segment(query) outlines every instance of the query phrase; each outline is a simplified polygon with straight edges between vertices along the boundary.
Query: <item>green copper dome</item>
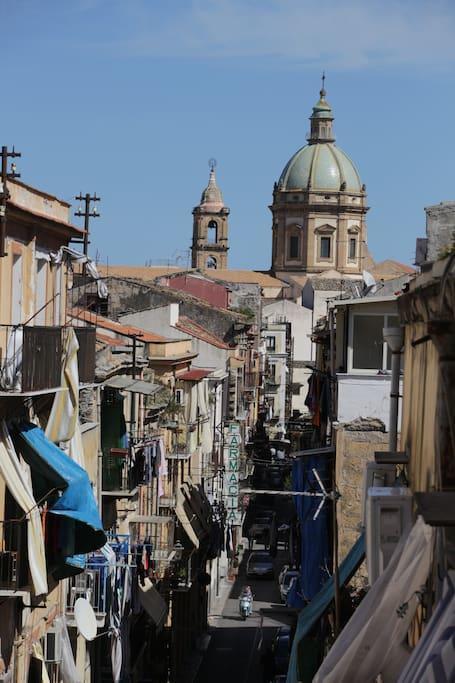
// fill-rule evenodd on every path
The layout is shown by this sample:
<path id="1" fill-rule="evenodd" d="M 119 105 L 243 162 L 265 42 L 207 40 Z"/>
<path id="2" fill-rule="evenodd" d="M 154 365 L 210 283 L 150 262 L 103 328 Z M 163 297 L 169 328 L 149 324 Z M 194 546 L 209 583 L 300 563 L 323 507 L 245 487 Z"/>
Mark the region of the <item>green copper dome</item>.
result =
<path id="1" fill-rule="evenodd" d="M 358 193 L 362 191 L 362 184 L 358 173 L 352 161 L 342 150 L 335 146 L 332 126 L 333 118 L 332 109 L 325 98 L 326 94 L 324 87 L 325 76 L 323 75 L 320 97 L 314 107 L 310 118 L 311 128 L 308 138 L 309 144 L 298 150 L 289 161 L 281 174 L 278 185 L 279 190 L 304 190 L 308 189 L 326 191 L 344 191 Z"/>
<path id="2" fill-rule="evenodd" d="M 278 182 L 278 188 L 282 190 L 300 190 L 304 189 L 336 191 L 343 190 L 356 193 L 362 191 L 362 184 L 358 173 L 351 159 L 340 149 L 332 143 L 317 142 L 303 147 L 294 154 L 285 167 Z"/>

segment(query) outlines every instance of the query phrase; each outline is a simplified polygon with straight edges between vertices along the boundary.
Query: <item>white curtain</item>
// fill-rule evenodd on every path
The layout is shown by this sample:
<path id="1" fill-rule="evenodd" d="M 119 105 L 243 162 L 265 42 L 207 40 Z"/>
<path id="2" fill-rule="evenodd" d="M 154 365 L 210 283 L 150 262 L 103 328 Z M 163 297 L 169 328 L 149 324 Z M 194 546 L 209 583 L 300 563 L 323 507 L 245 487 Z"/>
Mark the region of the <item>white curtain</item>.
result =
<path id="1" fill-rule="evenodd" d="M 203 456 L 212 453 L 212 433 L 208 395 L 208 382 L 202 381 L 197 384 L 199 409 L 200 411 L 200 416 L 202 420 L 201 429 L 201 443 Z"/>
<path id="2" fill-rule="evenodd" d="M 160 438 L 157 443 L 157 458 L 159 458 L 158 477 L 158 496 L 160 497 L 164 495 L 163 479 L 165 479 L 168 475 L 168 468 L 163 439 Z"/>
<path id="3" fill-rule="evenodd" d="M 61 386 L 63 390 L 56 393 L 45 432 L 47 438 L 55 443 L 68 442 L 68 454 L 75 462 L 85 469 L 85 465 L 82 439 L 79 422 L 79 391 L 78 354 L 79 346 L 76 334 L 73 328 L 68 328 L 65 345 L 65 353 L 61 376 Z"/>
<path id="4" fill-rule="evenodd" d="M 57 632 L 60 633 L 61 641 L 61 657 L 60 672 L 63 683 L 82 683 L 78 673 L 70 640 L 68 632 L 66 620 L 64 616 L 59 616 L 54 620 L 53 624 Z"/>
<path id="5" fill-rule="evenodd" d="M 0 425 L 0 474 L 3 478 L 11 494 L 28 518 L 28 558 L 31 575 L 36 595 L 47 594 L 48 590 L 44 540 L 39 509 L 37 508 L 32 489 L 25 471 L 22 467 L 4 421 Z"/>
<path id="6" fill-rule="evenodd" d="M 314 678 L 312 683 L 350 683 L 356 681 L 368 683 L 381 674 L 383 683 L 395 683 L 409 656 L 404 644 L 407 632 L 418 604 L 416 592 L 421 590 L 427 579 L 430 570 L 433 542 L 433 529 L 419 517 L 408 535 L 403 535 L 387 567 L 375 582 L 335 642 Z"/>

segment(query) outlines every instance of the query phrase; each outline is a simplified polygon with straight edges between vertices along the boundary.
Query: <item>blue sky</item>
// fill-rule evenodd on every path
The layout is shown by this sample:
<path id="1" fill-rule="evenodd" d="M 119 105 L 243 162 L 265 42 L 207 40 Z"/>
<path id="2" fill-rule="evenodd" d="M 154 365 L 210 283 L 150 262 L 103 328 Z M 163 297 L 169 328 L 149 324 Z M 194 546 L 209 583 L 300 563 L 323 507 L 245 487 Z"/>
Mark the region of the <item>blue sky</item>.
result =
<path id="1" fill-rule="evenodd" d="M 0 144 L 14 145 L 23 153 L 17 164 L 24 181 L 69 200 L 81 191 L 101 194 L 101 217 L 93 222 L 91 254 L 111 263 L 143 264 L 150 260 L 185 258 L 192 234 L 192 212 L 208 179 L 208 158 L 217 158 L 217 177 L 230 209 L 230 268 L 268 268 L 271 264 L 271 191 L 289 157 L 305 142 L 311 109 L 318 95 L 321 71 L 325 68 L 327 97 L 334 110 L 336 142 L 354 161 L 367 187 L 370 210 L 368 217 L 369 247 L 376 259 L 394 258 L 410 264 L 414 258 L 415 238 L 425 234 L 425 206 L 454 198 L 455 44 L 455 4 L 450 0 L 194 0 L 0 0 L 3 53 Z"/>

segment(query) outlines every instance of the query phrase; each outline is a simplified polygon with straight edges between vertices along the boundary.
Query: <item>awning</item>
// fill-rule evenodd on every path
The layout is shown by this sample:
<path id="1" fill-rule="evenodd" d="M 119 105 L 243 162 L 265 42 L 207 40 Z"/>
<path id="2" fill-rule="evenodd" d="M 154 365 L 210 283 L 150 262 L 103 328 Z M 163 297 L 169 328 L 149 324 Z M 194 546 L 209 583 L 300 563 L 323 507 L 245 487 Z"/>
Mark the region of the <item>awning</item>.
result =
<path id="1" fill-rule="evenodd" d="M 66 523 L 61 530 L 57 544 L 60 549 L 65 545 L 64 557 L 54 573 L 55 578 L 65 578 L 81 571 L 83 567 L 82 559 L 73 556 L 90 552 L 101 548 L 106 542 L 106 538 L 89 478 L 87 472 L 50 441 L 46 437 L 41 429 L 30 423 L 19 425 L 15 437 L 18 448 L 31 468 L 34 492 L 37 499 L 44 499 L 54 488 L 62 492 L 54 503 L 49 495 L 50 505 L 49 512 L 60 517 Z"/>
<path id="2" fill-rule="evenodd" d="M 176 495 L 176 501 L 175 512 L 184 530 L 188 537 L 196 548 L 199 548 L 199 541 L 198 537 L 195 532 L 192 525 L 192 520 L 189 519 L 186 512 L 184 508 L 185 499 L 182 492 L 178 488 Z"/>
<path id="3" fill-rule="evenodd" d="M 163 598 L 148 578 L 145 581 L 145 586 L 138 582 L 139 592 L 139 600 L 142 607 L 155 624 L 157 630 L 161 629 L 167 619 L 168 609 L 167 604 Z"/>
<path id="4" fill-rule="evenodd" d="M 413 651 L 406 665 L 399 678 L 398 683 L 413 683 L 417 681 L 445 681 L 454 680 L 455 674 L 455 659 L 453 655 L 455 627 L 455 571 L 450 571 L 444 581 L 442 596 L 433 613 L 430 620 L 426 626 L 422 637 Z"/>
<path id="5" fill-rule="evenodd" d="M 287 678 L 287 683 L 295 683 L 299 680 L 298 671 L 298 650 L 299 644 L 323 615 L 334 599 L 334 580 L 332 575 L 325 583 L 323 587 L 300 613 L 291 652 Z M 339 580 L 340 586 L 348 583 L 361 564 L 365 555 L 365 538 L 362 533 L 339 567 Z"/>
<path id="6" fill-rule="evenodd" d="M 396 681 L 409 656 L 405 643 L 407 633 L 415 613 L 419 600 L 417 594 L 426 583 L 430 569 L 432 555 L 434 530 L 419 517 L 409 533 L 405 532 L 397 545 L 389 563 L 383 572 L 374 583 L 344 628 L 313 679 L 315 683 L 349 683 L 354 680 L 365 681 L 374 681 L 381 673 L 385 681 Z"/>
<path id="7" fill-rule="evenodd" d="M 117 375 L 119 376 L 114 376 L 104 381 L 103 384 L 112 388 L 116 388 L 122 390 L 129 391 L 133 393 L 138 393 L 146 395 L 153 395 L 159 391 L 162 387 L 160 385 L 142 380 L 134 379 L 130 376 L 124 375 Z"/>

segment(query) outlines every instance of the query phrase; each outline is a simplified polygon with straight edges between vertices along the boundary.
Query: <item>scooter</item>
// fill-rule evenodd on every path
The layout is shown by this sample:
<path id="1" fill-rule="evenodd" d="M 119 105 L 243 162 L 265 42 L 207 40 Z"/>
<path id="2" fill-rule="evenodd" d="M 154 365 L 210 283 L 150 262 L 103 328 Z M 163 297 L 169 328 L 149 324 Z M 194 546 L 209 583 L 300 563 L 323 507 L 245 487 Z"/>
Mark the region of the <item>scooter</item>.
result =
<path id="1" fill-rule="evenodd" d="M 243 620 L 246 620 L 247 616 L 249 616 L 252 612 L 252 599 L 246 596 L 241 596 L 239 604 L 239 608 L 240 614 Z"/>

